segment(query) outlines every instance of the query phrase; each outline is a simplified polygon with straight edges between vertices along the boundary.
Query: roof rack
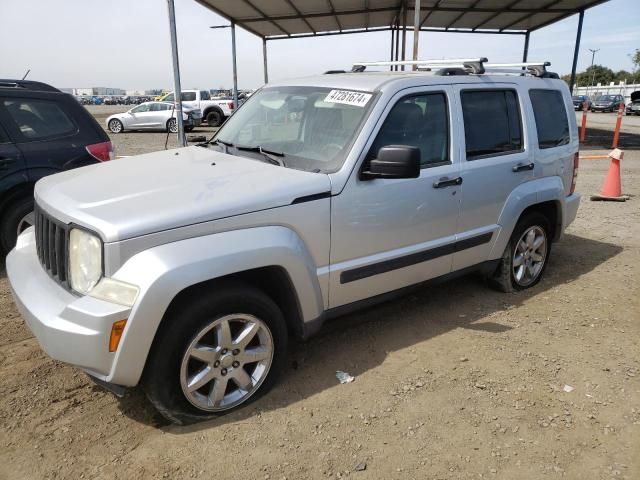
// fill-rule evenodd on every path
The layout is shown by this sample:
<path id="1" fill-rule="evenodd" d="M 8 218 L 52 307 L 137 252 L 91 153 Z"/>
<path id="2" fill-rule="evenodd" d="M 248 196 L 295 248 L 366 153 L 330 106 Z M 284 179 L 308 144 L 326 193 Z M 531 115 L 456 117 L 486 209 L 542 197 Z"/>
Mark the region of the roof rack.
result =
<path id="1" fill-rule="evenodd" d="M 547 61 L 543 62 L 535 62 L 513 63 L 488 63 L 484 65 L 485 69 L 492 73 L 523 74 L 523 68 L 528 73 L 534 76 L 544 78 L 556 78 L 557 74 L 547 71 L 546 67 L 551 65 L 551 63 Z"/>
<path id="2" fill-rule="evenodd" d="M 52 86 L 45 83 L 36 81 L 28 80 L 0 79 L 0 88 L 5 88 L 22 89 L 34 91 L 39 91 L 60 92 L 60 90 Z"/>
<path id="3" fill-rule="evenodd" d="M 357 62 L 353 64 L 352 72 L 363 72 L 369 66 L 391 66 L 414 65 L 421 69 L 426 69 L 448 67 L 461 67 L 470 71 L 470 73 L 480 74 L 484 73 L 483 63 L 489 61 L 484 57 L 479 58 L 463 59 L 443 59 L 421 60 L 395 61 L 361 62 Z"/>
<path id="4" fill-rule="evenodd" d="M 414 65 L 420 70 L 426 70 L 439 69 L 433 74 L 443 76 L 494 73 L 499 73 L 519 75 L 529 74 L 536 77 L 545 78 L 559 78 L 558 74 L 546 70 L 546 67 L 551 65 L 549 61 L 539 62 L 507 63 L 489 63 L 486 57 L 471 59 L 443 59 L 425 60 L 362 62 L 354 63 L 351 72 L 363 72 L 369 66 L 391 66 Z"/>

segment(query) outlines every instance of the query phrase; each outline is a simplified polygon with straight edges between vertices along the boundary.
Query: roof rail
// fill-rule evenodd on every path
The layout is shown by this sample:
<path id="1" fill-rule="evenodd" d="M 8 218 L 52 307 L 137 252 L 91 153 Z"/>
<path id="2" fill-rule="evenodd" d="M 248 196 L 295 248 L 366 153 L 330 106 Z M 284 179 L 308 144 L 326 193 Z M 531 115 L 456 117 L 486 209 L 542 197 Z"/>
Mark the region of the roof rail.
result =
<path id="1" fill-rule="evenodd" d="M 547 61 L 542 62 L 507 63 L 488 63 L 484 65 L 485 69 L 490 73 L 500 73 L 523 74 L 523 68 L 528 73 L 534 76 L 542 78 L 557 78 L 557 74 L 547 71 L 546 67 L 551 65 L 551 63 Z"/>
<path id="2" fill-rule="evenodd" d="M 481 74 L 485 71 L 483 64 L 488 61 L 486 57 L 466 59 L 443 59 L 421 60 L 395 61 L 361 62 L 353 63 L 352 72 L 363 72 L 369 66 L 391 66 L 414 65 L 420 69 L 426 69 L 448 67 L 461 67 L 467 69 L 470 73 Z"/>

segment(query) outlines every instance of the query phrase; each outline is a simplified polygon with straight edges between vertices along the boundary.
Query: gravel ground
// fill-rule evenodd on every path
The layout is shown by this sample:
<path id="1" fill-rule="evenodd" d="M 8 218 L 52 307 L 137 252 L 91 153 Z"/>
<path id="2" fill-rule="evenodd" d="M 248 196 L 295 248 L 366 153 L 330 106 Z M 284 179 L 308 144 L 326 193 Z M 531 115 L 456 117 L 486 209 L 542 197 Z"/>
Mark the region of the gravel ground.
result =
<path id="1" fill-rule="evenodd" d="M 404 298 L 331 322 L 318 337 L 290 349 L 290 367 L 273 391 L 244 410 L 196 426 L 180 427 L 165 424 L 137 390 L 120 400 L 93 385 L 82 372 L 52 360 L 43 353 L 14 308 L 4 273 L 0 273 L 0 478 L 15 479 L 145 478 L 258 479 L 356 478 L 361 479 L 525 479 L 558 478 L 579 479 L 640 478 L 640 292 L 637 284 L 640 273 L 640 151 L 627 151 L 623 166 L 623 190 L 633 197 L 626 203 L 589 202 L 588 195 L 599 191 L 608 166 L 606 161 L 582 161 L 577 189 L 585 195 L 576 220 L 560 243 L 555 244 L 544 280 L 530 291 L 507 295 L 489 290 L 474 276 L 440 285 L 426 287 Z M 164 147 L 163 134 L 122 134 L 114 138 L 122 156 Z M 340 385 L 334 371 L 343 369 L 356 377 L 354 383 Z"/>

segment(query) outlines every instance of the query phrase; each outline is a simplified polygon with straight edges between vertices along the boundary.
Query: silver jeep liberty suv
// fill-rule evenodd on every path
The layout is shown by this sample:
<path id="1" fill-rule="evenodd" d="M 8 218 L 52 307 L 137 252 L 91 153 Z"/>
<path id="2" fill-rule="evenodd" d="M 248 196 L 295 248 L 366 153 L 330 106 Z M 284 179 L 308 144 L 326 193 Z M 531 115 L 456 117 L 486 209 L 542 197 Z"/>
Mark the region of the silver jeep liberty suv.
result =
<path id="1" fill-rule="evenodd" d="M 185 148 L 156 152 L 57 174 L 39 181 L 35 187 L 36 224 L 20 236 L 5 265 L 17 306 L 44 350 L 52 357 L 81 368 L 100 384 L 118 393 L 139 384 L 160 412 L 175 423 L 190 423 L 244 406 L 271 388 L 285 363 L 289 336 L 308 338 L 329 318 L 381 300 L 423 281 L 480 270 L 494 286 L 506 292 L 530 288 L 541 279 L 554 242 L 575 218 L 580 197 L 574 192 L 578 165 L 578 134 L 568 86 L 542 64 L 494 65 L 478 60 L 417 62 L 429 72 L 362 72 L 369 64 L 358 64 L 351 73 L 328 74 L 267 85 L 254 94 L 222 127 L 209 142 Z"/>

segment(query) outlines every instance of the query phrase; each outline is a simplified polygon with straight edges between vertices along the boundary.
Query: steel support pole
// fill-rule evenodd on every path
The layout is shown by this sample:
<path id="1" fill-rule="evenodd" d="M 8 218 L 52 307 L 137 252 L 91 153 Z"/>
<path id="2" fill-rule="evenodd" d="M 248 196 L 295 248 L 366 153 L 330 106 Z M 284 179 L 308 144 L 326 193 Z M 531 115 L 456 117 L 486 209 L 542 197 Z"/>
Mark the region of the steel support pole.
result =
<path id="1" fill-rule="evenodd" d="M 407 3 L 406 0 L 403 4 L 403 9 L 402 32 L 402 40 L 401 57 L 402 61 L 406 61 L 406 36 L 407 14 Z M 406 70 L 403 64 L 401 67 L 402 71 Z"/>
<path id="2" fill-rule="evenodd" d="M 400 37 L 399 24 L 399 20 L 398 20 L 395 25 L 396 31 L 396 35 L 395 56 L 395 61 L 399 61 L 399 43 Z M 397 71 L 399 70 L 398 65 L 394 65 L 394 70 Z"/>
<path id="3" fill-rule="evenodd" d="M 584 11 L 582 10 L 579 14 L 578 26 L 577 31 L 575 45 L 572 67 L 571 75 L 570 80 L 570 90 L 573 94 L 574 83 L 575 85 L 577 63 L 578 57 L 581 38 L 582 28 L 584 16 Z"/>
<path id="4" fill-rule="evenodd" d="M 175 114 L 178 128 L 177 137 L 178 143 L 183 146 L 187 146 L 187 141 L 184 128 L 182 112 L 180 74 L 176 28 L 174 0 L 167 0 L 169 22 L 172 57 L 172 62 L 174 87 Z"/>
<path id="5" fill-rule="evenodd" d="M 267 52 L 267 43 L 266 38 L 263 38 L 263 59 L 264 79 L 264 83 L 267 84 L 268 82 L 268 73 Z"/>
<path id="6" fill-rule="evenodd" d="M 414 9 L 414 31 L 413 36 L 414 34 L 413 43 L 413 61 L 417 61 L 418 59 L 419 36 L 420 32 L 420 0 L 415 0 Z M 413 70 L 417 70 L 417 65 L 413 64 Z"/>
<path id="7" fill-rule="evenodd" d="M 530 33 L 528 30 L 525 35 L 523 54 L 522 62 L 525 63 L 527 62 L 528 56 L 529 47 Z"/>
<path id="8" fill-rule="evenodd" d="M 394 50 L 395 34 L 395 30 L 392 26 L 391 31 L 391 44 L 390 57 L 390 61 L 393 61 L 394 59 Z M 389 66 L 390 71 L 393 71 L 393 66 Z"/>
<path id="9" fill-rule="evenodd" d="M 233 95 L 234 109 L 238 109 L 238 99 L 237 76 L 237 72 L 236 49 L 235 24 L 233 21 L 231 24 L 232 56 L 233 66 Z"/>

